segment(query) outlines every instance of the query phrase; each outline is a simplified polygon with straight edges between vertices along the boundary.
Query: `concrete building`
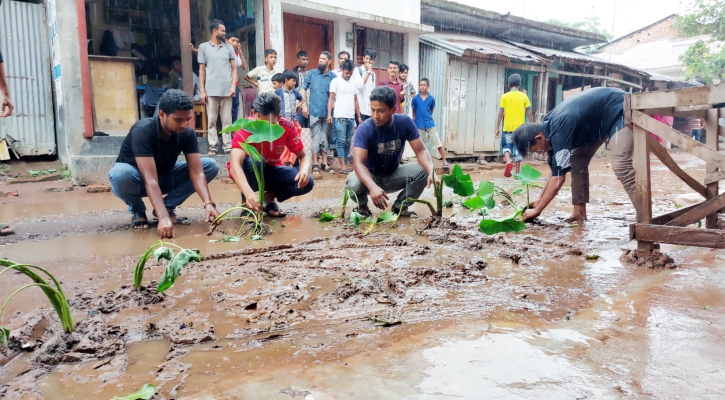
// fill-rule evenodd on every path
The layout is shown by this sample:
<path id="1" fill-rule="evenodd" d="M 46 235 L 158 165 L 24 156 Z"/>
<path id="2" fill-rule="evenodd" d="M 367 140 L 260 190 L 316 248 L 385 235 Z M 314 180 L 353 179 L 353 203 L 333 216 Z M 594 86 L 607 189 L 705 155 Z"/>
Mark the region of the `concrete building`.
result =
<path id="1" fill-rule="evenodd" d="M 157 93 L 168 78 L 166 69 L 171 57 L 181 57 L 184 90 L 191 94 L 193 90 L 192 76 L 199 69 L 188 43 L 197 46 L 209 39 L 209 24 L 214 18 L 224 21 L 228 36 L 238 36 L 251 69 L 262 64 L 264 48 L 276 48 L 279 57 L 276 68 L 279 72 L 296 65 L 295 55 L 300 50 L 307 50 L 313 68 L 321 51 L 348 51 L 357 65 L 361 64 L 363 52 L 368 48 L 377 50 L 379 55 L 375 68 L 379 81 L 386 77 L 387 61 L 394 59 L 410 65 L 410 80 L 418 79 L 419 34 L 433 32 L 433 27 L 420 24 L 420 0 L 347 2 L 340 0 L 181 0 L 170 2 L 156 0 L 134 1 L 100 0 L 45 0 L 35 4 L 11 0 L 5 0 L 0 8 L 0 21 L 13 21 L 19 18 L 31 18 L 40 38 L 34 55 L 24 41 L 14 40 L 9 23 L 0 28 L 0 43 L 10 70 L 11 85 L 19 106 L 11 120 L 0 123 L 0 139 L 6 139 L 18 155 L 55 154 L 69 167 L 75 184 L 108 183 L 107 175 L 115 160 L 124 137 L 132 125 L 151 111 L 142 100 Z M 197 122 L 201 152 L 207 152 L 206 128 Z M 40 113 L 51 118 L 43 124 L 24 117 Z M 25 103 L 27 81 L 38 83 Z M 197 121 L 204 120 L 204 106 L 198 105 Z M 16 78 L 22 72 L 36 80 Z M 226 156 L 217 156 L 219 163 L 226 164 Z M 30 8 L 35 12 L 29 17 L 24 8 Z M 246 93 L 254 97 L 254 89 L 246 89 Z M 247 73 L 239 70 L 240 77 Z"/>
<path id="2" fill-rule="evenodd" d="M 534 117 L 539 120 L 567 96 L 597 86 L 617 87 L 630 92 L 638 92 L 648 83 L 649 75 L 645 72 L 626 66 L 598 59 L 572 50 L 580 46 L 605 42 L 606 38 L 600 35 L 475 8 L 444 0 L 422 0 L 422 23 L 435 26 L 435 33 L 420 35 L 420 66 L 422 76 L 431 79 L 431 92 L 440 106 L 435 109 L 434 118 L 448 158 L 494 157 L 499 155 L 500 139 L 495 138 L 496 121 L 501 95 L 508 91 L 507 78 L 515 73 L 522 77 L 522 85 L 531 100 Z"/>
<path id="3" fill-rule="evenodd" d="M 673 14 L 656 22 L 616 39 L 600 48 L 592 55 L 603 60 L 625 65 L 649 72 L 660 78 L 657 86 L 661 89 L 667 89 L 666 81 L 683 81 L 686 74 L 685 68 L 678 59 L 688 48 L 699 40 L 708 41 L 710 36 L 686 37 L 680 34 L 675 27 L 677 15 Z M 719 44 L 712 44 L 713 51 Z"/>

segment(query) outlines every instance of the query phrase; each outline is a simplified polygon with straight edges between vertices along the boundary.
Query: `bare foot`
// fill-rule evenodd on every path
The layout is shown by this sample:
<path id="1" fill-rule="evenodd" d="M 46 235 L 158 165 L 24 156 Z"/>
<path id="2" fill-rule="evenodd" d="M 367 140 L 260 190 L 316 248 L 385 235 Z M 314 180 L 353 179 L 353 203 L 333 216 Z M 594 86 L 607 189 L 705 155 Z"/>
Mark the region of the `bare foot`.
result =
<path id="1" fill-rule="evenodd" d="M 565 220 L 566 223 L 573 223 L 575 222 L 582 223 L 587 220 L 586 215 L 578 214 L 572 214 L 571 216 L 566 219 Z"/>

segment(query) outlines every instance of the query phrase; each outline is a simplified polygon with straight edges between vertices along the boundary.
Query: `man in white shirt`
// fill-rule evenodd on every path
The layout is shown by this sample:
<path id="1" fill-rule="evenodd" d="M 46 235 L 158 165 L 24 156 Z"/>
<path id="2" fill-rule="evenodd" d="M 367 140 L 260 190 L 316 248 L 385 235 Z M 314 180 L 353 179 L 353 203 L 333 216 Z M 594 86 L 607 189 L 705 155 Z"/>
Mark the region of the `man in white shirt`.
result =
<path id="1" fill-rule="evenodd" d="M 247 70 L 248 66 L 246 60 L 242 51 L 240 42 L 237 37 L 230 37 L 227 41 L 233 48 L 235 52 L 236 61 L 237 69 Z M 240 88 L 238 83 L 236 88 L 236 92 L 235 97 L 232 98 L 232 121 L 236 121 L 238 117 L 238 112 L 240 104 Z"/>
<path id="2" fill-rule="evenodd" d="M 363 64 L 360 66 L 356 67 L 353 73 L 353 78 L 356 85 L 358 102 L 359 106 L 356 110 L 357 122 L 359 124 L 371 117 L 370 96 L 372 91 L 376 86 L 376 77 L 372 67 L 374 61 L 377 55 L 375 50 L 368 49 L 364 51 Z"/>
<path id="3" fill-rule="evenodd" d="M 345 60 L 349 60 L 351 56 L 349 55 L 351 54 L 346 51 L 342 51 L 338 53 L 338 64 L 336 69 L 332 71 L 335 75 L 339 77 L 340 76 L 342 75 L 342 65 Z"/>
<path id="4" fill-rule="evenodd" d="M 342 174 L 349 174 L 353 170 L 347 168 L 347 163 L 355 125 L 355 114 L 358 107 L 357 92 L 356 84 L 351 78 L 353 73 L 354 65 L 351 60 L 344 60 L 341 66 L 342 71 L 338 77 L 332 80 L 330 87 L 330 95 L 327 108 L 327 122 L 333 124 L 333 129 L 332 134 L 337 147 L 337 154 L 339 158 L 340 168 Z M 329 173 L 334 174 L 334 170 L 330 168 Z M 334 110 L 334 122 L 333 119 L 333 108 Z"/>

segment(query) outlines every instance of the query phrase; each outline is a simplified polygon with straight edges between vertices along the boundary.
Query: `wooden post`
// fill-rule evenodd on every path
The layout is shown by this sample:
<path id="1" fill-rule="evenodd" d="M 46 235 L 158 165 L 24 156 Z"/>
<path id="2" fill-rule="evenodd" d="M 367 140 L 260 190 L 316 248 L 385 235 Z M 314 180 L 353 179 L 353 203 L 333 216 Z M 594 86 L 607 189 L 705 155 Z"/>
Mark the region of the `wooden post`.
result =
<path id="1" fill-rule="evenodd" d="M 636 124 L 633 125 L 634 145 L 633 157 L 635 173 L 635 208 L 637 212 L 637 222 L 640 224 L 650 224 L 652 220 L 651 189 L 650 172 L 650 156 L 647 144 L 647 136 L 649 133 L 644 129 Z M 650 255 L 653 247 L 653 243 L 638 240 L 638 256 L 645 257 Z"/>
<path id="2" fill-rule="evenodd" d="M 193 84 L 192 53 L 188 45 L 191 43 L 191 29 L 190 8 L 190 4 L 189 0 L 179 0 L 178 4 L 179 6 L 180 49 L 183 81 L 183 90 L 193 98 L 194 94 Z M 192 120 L 192 127 L 195 126 Z"/>
<path id="3" fill-rule="evenodd" d="M 705 121 L 706 137 L 706 145 L 716 151 L 719 151 L 718 126 L 718 109 L 709 109 L 707 112 L 707 117 Z M 719 187 L 719 182 L 714 182 L 706 185 L 707 191 L 707 200 L 711 199 L 718 195 Z M 711 229 L 717 229 L 718 212 L 714 212 L 706 217 L 706 228 Z M 714 161 L 708 157 L 706 167 L 706 173 L 711 174 L 717 171 L 717 167 Z"/>

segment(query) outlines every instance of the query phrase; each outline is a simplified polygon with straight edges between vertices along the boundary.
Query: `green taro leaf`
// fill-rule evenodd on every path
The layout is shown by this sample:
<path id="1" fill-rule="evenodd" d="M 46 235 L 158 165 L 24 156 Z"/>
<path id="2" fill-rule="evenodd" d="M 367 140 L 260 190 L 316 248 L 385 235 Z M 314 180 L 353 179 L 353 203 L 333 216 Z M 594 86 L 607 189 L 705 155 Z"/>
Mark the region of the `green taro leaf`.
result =
<path id="1" fill-rule="evenodd" d="M 350 216 L 350 222 L 356 226 L 356 227 L 360 225 L 364 220 L 364 216 L 357 212 L 352 212 Z"/>
<path id="2" fill-rule="evenodd" d="M 511 193 L 514 195 L 518 195 L 523 193 L 523 189 L 522 188 L 518 188 Z"/>
<path id="3" fill-rule="evenodd" d="M 57 169 L 49 169 L 45 171 L 45 174 L 48 175 L 54 173 L 58 172 L 57 171 Z"/>
<path id="4" fill-rule="evenodd" d="M 487 219 L 482 220 L 479 226 L 479 230 L 487 235 L 491 235 L 503 232 L 519 232 L 526 229 L 526 224 L 518 219 L 521 214 L 521 210 L 516 213 L 508 217 Z"/>
<path id="5" fill-rule="evenodd" d="M 388 211 L 381 213 L 377 218 L 375 223 L 378 224 L 388 222 L 392 222 L 396 220 L 397 215 L 392 212 Z"/>
<path id="6" fill-rule="evenodd" d="M 41 175 L 45 172 L 44 171 L 36 170 L 27 170 L 29 176 L 32 177 L 36 177 Z"/>
<path id="7" fill-rule="evenodd" d="M 253 235 L 251 238 L 252 241 L 257 241 L 264 240 L 264 237 L 260 235 Z"/>
<path id="8" fill-rule="evenodd" d="M 169 262 L 160 280 L 157 290 L 160 294 L 172 286 L 177 278 L 181 275 L 182 268 L 192 261 L 198 262 L 202 260 L 201 252 L 197 249 L 183 249 Z"/>
<path id="9" fill-rule="evenodd" d="M 461 203 L 462 206 L 469 209 L 473 211 L 484 208 L 488 208 L 485 201 L 481 197 L 477 196 L 474 196 Z"/>
<path id="10" fill-rule="evenodd" d="M 495 202 L 494 198 L 495 192 L 495 185 L 491 182 L 480 182 L 477 193 L 479 197 L 483 200 L 487 208 L 491 209 L 495 207 Z"/>
<path id="11" fill-rule="evenodd" d="M 10 330 L 2 326 L 0 326 L 0 345 L 4 346 L 8 346 L 8 342 L 10 333 Z"/>
<path id="12" fill-rule="evenodd" d="M 249 144 L 245 143 L 241 144 L 242 149 L 255 161 L 261 163 L 263 159 L 261 155 L 255 147 Z"/>
<path id="13" fill-rule="evenodd" d="M 252 121 L 244 118 L 240 118 L 231 125 L 221 131 L 220 133 L 234 133 L 242 129 L 247 123 L 251 122 Z"/>
<path id="14" fill-rule="evenodd" d="M 452 199 L 450 199 L 442 203 L 442 207 L 445 208 L 449 208 L 453 207 L 454 203 L 454 200 Z"/>
<path id="15" fill-rule="evenodd" d="M 136 392 L 123 397 L 116 396 L 111 400 L 148 400 L 152 398 L 156 394 L 157 390 L 153 384 L 144 384 L 142 388 Z"/>
<path id="16" fill-rule="evenodd" d="M 471 179 L 470 174 L 464 174 L 460 165 L 455 165 L 450 175 L 444 175 L 442 179 L 445 185 L 453 189 L 455 194 L 464 197 L 472 196 L 475 192 L 472 180 Z"/>
<path id="17" fill-rule="evenodd" d="M 323 212 L 321 215 L 321 216 L 318 221 L 321 222 L 329 222 L 334 220 L 335 218 L 336 217 L 328 213 Z"/>
<path id="18" fill-rule="evenodd" d="M 251 133 L 251 135 L 244 141 L 247 143 L 255 143 L 272 142 L 280 138 L 284 133 L 284 128 L 277 124 L 271 125 L 268 121 L 260 120 L 256 120 L 244 124 L 243 129 Z"/>
<path id="19" fill-rule="evenodd" d="M 541 172 L 540 172 L 531 166 L 527 164 L 521 167 L 521 172 L 518 174 L 514 173 L 513 175 L 524 185 L 528 185 L 542 176 Z"/>
<path id="20" fill-rule="evenodd" d="M 159 247 L 154 251 L 154 255 L 156 260 L 156 263 L 158 263 L 163 259 L 169 261 L 171 261 L 174 257 L 174 253 L 170 248 L 164 247 Z"/>
<path id="21" fill-rule="evenodd" d="M 240 237 L 236 236 L 226 236 L 220 240 L 222 241 L 220 242 L 238 242 L 242 239 Z"/>

